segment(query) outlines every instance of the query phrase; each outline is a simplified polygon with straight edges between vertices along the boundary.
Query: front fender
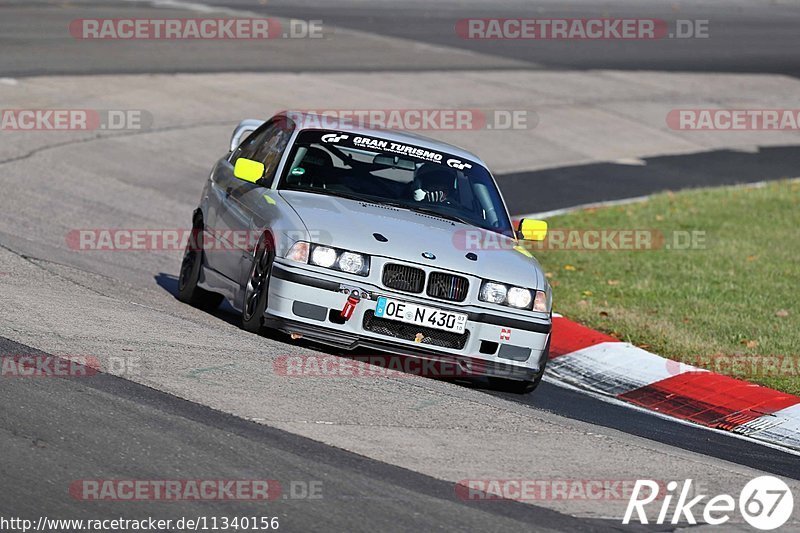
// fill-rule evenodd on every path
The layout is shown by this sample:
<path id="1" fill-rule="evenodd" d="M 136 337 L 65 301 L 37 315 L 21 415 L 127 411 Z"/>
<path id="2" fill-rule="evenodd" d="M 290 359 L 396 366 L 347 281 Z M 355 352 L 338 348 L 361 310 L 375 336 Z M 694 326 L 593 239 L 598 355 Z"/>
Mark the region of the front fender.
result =
<path id="1" fill-rule="evenodd" d="M 247 200 L 253 206 L 252 231 L 267 232 L 272 236 L 277 257 L 284 257 L 295 242 L 300 241 L 313 241 L 314 237 L 296 212 L 283 198 L 277 190 L 260 188 L 250 193 L 253 197 Z"/>

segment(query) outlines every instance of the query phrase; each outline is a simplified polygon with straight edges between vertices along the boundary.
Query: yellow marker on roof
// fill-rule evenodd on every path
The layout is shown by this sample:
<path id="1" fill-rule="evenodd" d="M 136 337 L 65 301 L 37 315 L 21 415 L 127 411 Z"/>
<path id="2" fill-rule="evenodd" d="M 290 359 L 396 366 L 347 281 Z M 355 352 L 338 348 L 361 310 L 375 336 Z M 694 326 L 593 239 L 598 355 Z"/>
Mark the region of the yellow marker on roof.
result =
<path id="1" fill-rule="evenodd" d="M 275 200 L 271 198 L 268 194 L 264 194 L 263 196 L 266 201 L 270 204 L 272 205 L 276 205 L 276 204 Z"/>

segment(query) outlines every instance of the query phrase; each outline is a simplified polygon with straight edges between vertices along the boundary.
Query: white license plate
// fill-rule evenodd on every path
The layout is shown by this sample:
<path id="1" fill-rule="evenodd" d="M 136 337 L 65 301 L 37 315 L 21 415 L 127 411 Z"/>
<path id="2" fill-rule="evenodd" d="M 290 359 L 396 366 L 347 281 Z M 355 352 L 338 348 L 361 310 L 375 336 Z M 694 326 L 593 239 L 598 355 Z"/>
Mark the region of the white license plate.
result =
<path id="1" fill-rule="evenodd" d="M 464 333 L 467 319 L 466 314 L 452 312 L 383 297 L 378 297 L 375 313 L 376 317 L 399 321 L 427 327 L 459 333 Z"/>

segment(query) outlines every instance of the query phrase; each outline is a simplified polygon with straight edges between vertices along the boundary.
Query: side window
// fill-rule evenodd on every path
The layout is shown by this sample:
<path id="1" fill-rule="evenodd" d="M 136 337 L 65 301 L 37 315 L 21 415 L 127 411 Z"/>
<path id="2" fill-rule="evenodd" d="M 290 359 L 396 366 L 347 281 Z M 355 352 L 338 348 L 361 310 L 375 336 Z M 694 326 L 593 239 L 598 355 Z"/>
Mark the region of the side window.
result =
<path id="1" fill-rule="evenodd" d="M 250 134 L 240 145 L 231 159 L 231 163 L 235 163 L 236 159 L 243 157 L 248 159 L 252 159 L 258 146 L 276 133 L 276 126 L 273 124 L 264 124 L 258 129 Z"/>
<path id="2" fill-rule="evenodd" d="M 280 127 L 274 135 L 258 146 L 252 159 L 264 163 L 265 167 L 265 171 L 264 176 L 267 181 L 271 181 L 274 177 L 276 171 L 282 157 L 283 153 L 287 146 L 292 133 L 288 129 Z"/>
<path id="3" fill-rule="evenodd" d="M 234 165 L 236 160 L 241 157 L 264 163 L 265 167 L 264 178 L 269 181 L 274 177 L 278 165 L 291 137 L 295 125 L 286 119 L 279 119 L 267 123 L 253 133 L 240 145 L 231 161 Z"/>

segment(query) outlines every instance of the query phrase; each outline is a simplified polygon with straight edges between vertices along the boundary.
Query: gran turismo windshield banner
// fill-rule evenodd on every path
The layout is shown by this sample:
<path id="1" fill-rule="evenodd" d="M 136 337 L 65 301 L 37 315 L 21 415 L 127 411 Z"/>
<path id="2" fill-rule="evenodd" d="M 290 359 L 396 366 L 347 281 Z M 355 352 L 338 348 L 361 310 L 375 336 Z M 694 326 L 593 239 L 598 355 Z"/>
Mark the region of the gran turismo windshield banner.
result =
<path id="1" fill-rule="evenodd" d="M 308 141 L 312 139 L 314 134 L 318 135 L 320 143 L 337 145 L 355 149 L 361 149 L 373 152 L 378 152 L 388 155 L 415 159 L 422 162 L 440 163 L 458 170 L 464 170 L 472 168 L 474 164 L 445 153 L 401 142 L 370 136 L 347 133 L 316 131 L 306 131 L 303 138 Z"/>

